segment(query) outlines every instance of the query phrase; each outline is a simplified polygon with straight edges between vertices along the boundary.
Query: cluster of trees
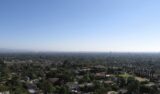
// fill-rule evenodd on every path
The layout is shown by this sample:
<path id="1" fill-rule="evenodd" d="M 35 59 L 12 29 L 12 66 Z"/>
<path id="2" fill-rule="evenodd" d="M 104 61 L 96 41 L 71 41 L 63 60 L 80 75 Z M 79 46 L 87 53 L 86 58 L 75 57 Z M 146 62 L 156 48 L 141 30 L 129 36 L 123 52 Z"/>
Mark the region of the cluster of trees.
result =
<path id="1" fill-rule="evenodd" d="M 62 83 L 75 81 L 75 75 L 76 77 L 75 71 L 76 69 L 88 66 L 104 65 L 105 66 L 109 68 L 104 71 L 106 71 L 111 74 L 113 74 L 118 71 L 123 71 L 124 69 L 124 64 L 128 65 L 132 64 L 133 67 L 137 66 L 141 68 L 146 68 L 151 67 L 156 70 L 155 71 L 155 72 L 160 71 L 159 69 L 160 65 L 158 62 L 160 62 L 160 57 L 159 55 L 155 55 L 133 54 L 123 54 L 121 53 L 117 54 L 107 53 L 109 54 L 104 53 L 100 54 L 101 53 L 95 53 L 91 54 L 57 54 L 59 55 L 53 54 L 37 54 L 39 55 L 35 54 L 12 55 L 6 56 L 6 54 L 4 60 L 9 61 L 15 60 L 20 61 L 27 61 L 26 63 L 8 64 L 8 65 L 3 62 L 4 61 L 0 59 L 0 81 L 2 81 L 6 80 L 6 84 L 0 85 L 0 91 L 5 90 L 9 90 L 15 94 L 19 93 L 23 94 L 27 94 L 26 88 L 25 84 L 21 83 L 20 84 L 20 80 L 26 78 L 24 77 L 29 77 L 30 80 L 36 79 L 40 77 L 42 79 L 35 85 L 37 85 L 39 89 L 43 90 L 45 93 L 49 93 L 53 92 L 61 94 L 69 94 L 69 90 L 67 86 L 62 84 Z M 135 94 L 148 93 L 153 94 L 153 92 L 156 94 L 158 90 L 157 91 L 157 87 L 146 87 L 145 84 L 147 83 L 141 83 L 134 79 L 134 77 L 130 77 L 126 79 L 122 77 L 116 77 L 118 78 L 117 85 L 114 85 L 110 86 L 103 83 L 99 83 L 99 82 L 95 80 L 94 76 L 90 73 L 84 73 L 82 79 L 77 81 L 81 84 L 82 83 L 88 82 L 86 83 L 93 82 L 94 86 L 93 91 L 97 94 L 102 94 L 107 92 L 108 91 L 112 90 L 116 91 L 120 89 L 120 88 L 124 88 L 128 90 L 128 94 Z M 59 84 L 54 85 L 48 81 L 48 78 L 57 78 L 55 77 L 60 78 L 60 80 Z M 84 87 L 86 88 L 82 88 L 83 91 L 90 91 L 90 88 Z M 17 74 L 14 76 L 10 77 L 11 72 Z M 58 69 L 55 71 L 56 70 L 51 70 L 53 67 Z M 28 63 L 27 63 L 30 59 L 33 63 Z M 116 68 L 113 66 L 119 67 L 121 68 Z M 41 62 L 39 63 L 35 63 L 33 62 Z"/>

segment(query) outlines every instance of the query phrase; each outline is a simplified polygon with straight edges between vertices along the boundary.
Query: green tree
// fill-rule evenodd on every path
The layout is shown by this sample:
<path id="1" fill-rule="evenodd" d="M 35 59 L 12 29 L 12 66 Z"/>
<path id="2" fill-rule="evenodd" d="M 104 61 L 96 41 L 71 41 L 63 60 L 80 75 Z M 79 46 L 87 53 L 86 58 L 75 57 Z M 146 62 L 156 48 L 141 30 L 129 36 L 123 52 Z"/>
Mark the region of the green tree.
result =
<path id="1" fill-rule="evenodd" d="M 127 85 L 128 91 L 130 94 L 139 92 L 140 84 L 139 82 L 132 77 L 129 77 L 128 80 L 128 84 Z"/>

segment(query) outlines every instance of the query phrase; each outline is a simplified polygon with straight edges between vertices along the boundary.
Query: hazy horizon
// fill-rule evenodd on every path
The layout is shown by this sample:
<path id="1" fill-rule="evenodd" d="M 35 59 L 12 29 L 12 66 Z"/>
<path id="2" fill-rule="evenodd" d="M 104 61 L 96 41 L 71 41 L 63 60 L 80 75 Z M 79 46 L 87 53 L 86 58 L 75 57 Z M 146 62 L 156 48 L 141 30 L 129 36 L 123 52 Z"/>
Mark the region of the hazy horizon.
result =
<path id="1" fill-rule="evenodd" d="M 0 49 L 5 49 L 21 51 L 50 52 L 160 52 L 160 46 L 159 42 L 160 38 L 160 15 L 159 11 L 160 7 L 159 5 L 160 1 L 158 0 L 98 0 L 100 1 L 94 0 L 37 0 L 0 0 L 0 13 L 1 11 L 0 20 Z"/>

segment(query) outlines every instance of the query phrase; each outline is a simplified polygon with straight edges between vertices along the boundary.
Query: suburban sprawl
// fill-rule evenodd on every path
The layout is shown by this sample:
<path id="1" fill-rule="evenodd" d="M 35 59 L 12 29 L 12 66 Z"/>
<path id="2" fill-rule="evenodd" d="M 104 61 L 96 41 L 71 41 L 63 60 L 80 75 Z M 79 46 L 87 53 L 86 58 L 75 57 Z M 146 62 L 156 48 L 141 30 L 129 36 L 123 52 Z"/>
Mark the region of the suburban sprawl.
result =
<path id="1" fill-rule="evenodd" d="M 53 53 L 13 53 L 7 54 L 0 54 L 0 94 L 160 94 L 160 54 L 150 53 Z"/>

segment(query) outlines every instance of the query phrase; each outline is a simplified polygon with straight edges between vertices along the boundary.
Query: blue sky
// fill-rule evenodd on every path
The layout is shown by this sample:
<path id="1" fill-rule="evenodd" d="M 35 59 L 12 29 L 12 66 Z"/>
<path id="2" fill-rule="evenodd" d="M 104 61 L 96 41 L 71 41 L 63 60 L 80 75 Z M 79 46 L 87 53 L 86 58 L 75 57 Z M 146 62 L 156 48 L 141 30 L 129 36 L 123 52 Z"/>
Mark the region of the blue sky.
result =
<path id="1" fill-rule="evenodd" d="M 93 51 L 108 52 L 112 51 L 119 52 L 160 52 L 160 5 L 159 7 L 160 1 L 158 0 L 0 0 L 0 48 L 17 49 L 23 49 L 37 51 Z"/>

